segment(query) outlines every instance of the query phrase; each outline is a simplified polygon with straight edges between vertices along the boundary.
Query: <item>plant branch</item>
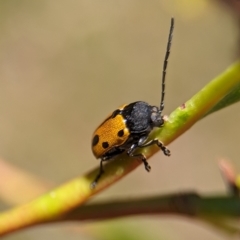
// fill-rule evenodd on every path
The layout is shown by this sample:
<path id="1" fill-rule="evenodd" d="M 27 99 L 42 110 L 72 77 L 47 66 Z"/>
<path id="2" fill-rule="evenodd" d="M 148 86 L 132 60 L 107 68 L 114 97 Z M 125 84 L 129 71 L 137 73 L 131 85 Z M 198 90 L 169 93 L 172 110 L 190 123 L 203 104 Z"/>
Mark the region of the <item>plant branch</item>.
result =
<path id="1" fill-rule="evenodd" d="M 23 228 L 40 223 L 52 221 L 59 219 L 65 214 L 86 202 L 92 196 L 106 188 L 126 175 L 142 163 L 135 158 L 131 158 L 124 154 L 117 157 L 104 166 L 105 173 L 94 190 L 89 187 L 99 170 L 98 167 L 90 172 L 67 183 L 57 188 L 29 203 L 9 210 L 0 214 L 0 236 L 17 230 Z M 232 91 L 236 90 L 240 83 L 240 61 L 230 67 L 223 73 L 208 84 L 188 101 L 176 109 L 169 117 L 162 128 L 155 131 L 150 135 L 150 139 L 157 138 L 166 145 L 174 140 L 186 131 L 209 112 L 227 95 Z M 140 150 L 149 158 L 160 149 L 154 146 L 150 146 Z"/>
<path id="2" fill-rule="evenodd" d="M 69 212 L 60 219 L 56 220 L 57 221 L 101 220 L 114 218 L 135 215 L 159 215 L 170 214 L 201 218 L 202 217 L 222 218 L 231 217 L 240 217 L 240 201 L 239 197 L 233 196 L 201 196 L 194 192 L 186 192 L 184 193 L 163 195 L 144 198 L 140 198 L 114 201 L 92 204 L 79 207 Z"/>

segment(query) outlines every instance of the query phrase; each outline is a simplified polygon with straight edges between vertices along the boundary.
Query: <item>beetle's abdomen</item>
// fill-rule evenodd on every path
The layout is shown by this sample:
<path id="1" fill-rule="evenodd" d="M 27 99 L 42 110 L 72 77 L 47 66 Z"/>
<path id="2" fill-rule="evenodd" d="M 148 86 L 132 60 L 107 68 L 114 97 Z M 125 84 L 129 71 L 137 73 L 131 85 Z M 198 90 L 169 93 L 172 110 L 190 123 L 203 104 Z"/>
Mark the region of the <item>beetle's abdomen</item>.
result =
<path id="1" fill-rule="evenodd" d="M 121 114 L 117 114 L 116 116 L 107 118 L 96 130 L 93 135 L 92 146 L 92 151 L 96 158 L 100 158 L 110 150 L 114 148 L 122 145 L 127 141 L 130 134 L 129 129 L 126 127 L 125 120 Z"/>

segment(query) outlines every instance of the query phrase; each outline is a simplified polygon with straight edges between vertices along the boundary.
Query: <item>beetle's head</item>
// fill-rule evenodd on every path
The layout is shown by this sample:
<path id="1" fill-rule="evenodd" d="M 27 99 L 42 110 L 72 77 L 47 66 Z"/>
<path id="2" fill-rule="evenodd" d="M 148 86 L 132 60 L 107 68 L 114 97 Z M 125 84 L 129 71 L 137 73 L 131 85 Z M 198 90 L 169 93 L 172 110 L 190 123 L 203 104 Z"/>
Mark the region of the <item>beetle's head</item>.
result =
<path id="1" fill-rule="evenodd" d="M 152 106 L 151 113 L 151 120 L 154 127 L 161 127 L 163 125 L 164 121 L 163 116 L 162 116 L 160 111 L 158 107 L 154 106 Z"/>

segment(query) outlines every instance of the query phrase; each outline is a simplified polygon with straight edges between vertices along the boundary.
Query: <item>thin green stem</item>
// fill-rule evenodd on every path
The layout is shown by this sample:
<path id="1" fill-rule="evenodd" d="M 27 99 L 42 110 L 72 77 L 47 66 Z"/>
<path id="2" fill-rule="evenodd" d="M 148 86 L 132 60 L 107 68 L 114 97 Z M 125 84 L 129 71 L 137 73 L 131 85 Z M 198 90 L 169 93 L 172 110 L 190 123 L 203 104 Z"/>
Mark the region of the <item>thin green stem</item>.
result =
<path id="1" fill-rule="evenodd" d="M 91 189 L 90 185 L 98 173 L 99 169 L 97 168 L 84 175 L 73 180 L 57 188 L 29 203 L 9 210 L 0 214 L 0 236 L 28 226 L 44 222 L 53 221 L 60 218 L 66 213 L 86 202 L 91 197 L 109 186 L 120 179 L 140 165 L 142 162 L 135 158 L 131 158 L 123 154 L 117 157 L 114 161 L 110 161 L 104 168 L 105 172 L 95 189 Z M 188 101 L 176 109 L 169 117 L 162 128 L 152 133 L 150 139 L 157 138 L 166 145 L 174 140 L 207 114 L 222 99 L 240 84 L 240 61 L 230 67 L 222 74 L 212 81 Z M 160 149 L 154 146 L 151 146 L 141 150 L 148 158 Z"/>

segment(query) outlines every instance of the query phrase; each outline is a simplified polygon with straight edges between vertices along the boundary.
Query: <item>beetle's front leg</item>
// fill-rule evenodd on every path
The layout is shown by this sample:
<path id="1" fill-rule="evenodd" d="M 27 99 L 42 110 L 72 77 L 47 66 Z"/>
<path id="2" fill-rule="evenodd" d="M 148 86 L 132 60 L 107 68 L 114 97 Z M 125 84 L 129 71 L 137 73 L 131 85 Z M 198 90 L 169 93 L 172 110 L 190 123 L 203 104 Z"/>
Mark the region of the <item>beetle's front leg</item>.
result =
<path id="1" fill-rule="evenodd" d="M 146 143 L 138 146 L 141 148 L 145 147 L 155 144 L 159 145 L 158 146 L 163 152 L 166 156 L 170 156 L 171 155 L 170 150 L 166 147 L 165 147 L 163 143 L 157 139 L 153 139 Z"/>
<path id="2" fill-rule="evenodd" d="M 127 152 L 128 155 L 132 157 L 139 157 L 142 161 L 144 164 L 146 171 L 148 171 L 148 173 L 151 169 L 150 165 L 148 163 L 146 158 L 144 154 L 138 153 L 140 154 L 135 154 L 133 153 L 135 149 L 139 147 L 139 145 L 137 144 L 132 144 L 128 151 Z"/>

